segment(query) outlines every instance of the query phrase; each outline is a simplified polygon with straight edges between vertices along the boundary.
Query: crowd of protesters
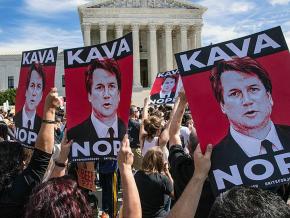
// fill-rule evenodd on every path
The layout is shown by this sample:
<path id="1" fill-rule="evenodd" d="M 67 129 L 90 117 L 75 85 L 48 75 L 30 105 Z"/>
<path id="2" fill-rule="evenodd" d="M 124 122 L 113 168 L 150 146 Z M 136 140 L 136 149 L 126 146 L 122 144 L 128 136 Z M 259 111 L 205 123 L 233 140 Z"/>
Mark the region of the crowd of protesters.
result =
<path id="1" fill-rule="evenodd" d="M 122 190 L 122 204 L 117 216 L 134 218 L 143 217 L 262 217 L 290 217 L 290 209 L 286 203 L 277 193 L 256 188 L 244 187 L 235 187 L 217 197 L 213 195 L 207 176 L 211 165 L 212 145 L 208 145 L 205 154 L 201 152 L 197 135 L 190 113 L 187 109 L 187 99 L 182 91 L 173 106 L 164 105 L 158 106 L 150 105 L 148 99 L 144 98 L 144 107 L 140 108 L 132 104 L 130 110 L 130 117 L 128 125 L 128 133 L 122 141 L 118 157 L 119 178 Z M 0 217 L 42 217 L 52 218 L 73 217 L 99 217 L 94 211 L 97 206 L 97 200 L 92 198 L 91 193 L 79 187 L 76 178 L 68 174 L 70 165 L 68 157 L 72 141 L 67 141 L 65 128 L 66 124 L 65 112 L 59 109 L 59 101 L 57 91 L 54 87 L 46 98 L 43 115 L 43 120 L 54 120 L 54 123 L 43 122 L 35 144 L 35 149 L 31 150 L 24 148 L 14 140 L 14 133 L 13 114 L 1 111 L 0 124 Z M 104 212 L 100 217 L 109 217 Z"/>

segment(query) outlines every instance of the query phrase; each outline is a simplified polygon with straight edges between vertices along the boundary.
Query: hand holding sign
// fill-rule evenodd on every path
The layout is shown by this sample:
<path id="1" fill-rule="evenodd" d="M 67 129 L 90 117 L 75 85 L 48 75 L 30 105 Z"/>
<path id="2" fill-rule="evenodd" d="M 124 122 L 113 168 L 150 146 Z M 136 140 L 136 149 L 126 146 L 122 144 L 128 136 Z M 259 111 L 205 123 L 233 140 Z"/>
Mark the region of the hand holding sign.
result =
<path id="1" fill-rule="evenodd" d="M 132 163 L 133 165 L 134 156 L 131 150 L 130 145 L 128 138 L 128 135 L 126 134 L 123 139 L 121 145 L 120 151 L 118 153 L 118 165 L 120 169 L 121 173 L 124 169 L 131 169 Z"/>
<path id="2" fill-rule="evenodd" d="M 198 144 L 198 145 L 194 152 L 194 163 L 195 167 L 194 176 L 197 178 L 204 180 L 207 178 L 209 170 L 211 166 L 211 159 L 210 161 L 212 150 L 212 146 L 210 143 L 207 147 L 205 154 L 202 153 L 200 146 L 200 144 Z"/>

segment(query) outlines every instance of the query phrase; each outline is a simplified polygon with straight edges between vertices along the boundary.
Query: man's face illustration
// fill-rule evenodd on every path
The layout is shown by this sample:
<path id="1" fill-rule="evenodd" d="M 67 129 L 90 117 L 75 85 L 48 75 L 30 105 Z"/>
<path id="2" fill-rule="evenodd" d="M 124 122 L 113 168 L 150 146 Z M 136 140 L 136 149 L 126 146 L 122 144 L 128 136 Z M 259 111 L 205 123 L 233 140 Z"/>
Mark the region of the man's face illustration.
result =
<path id="1" fill-rule="evenodd" d="M 258 77 L 254 74 L 248 74 L 240 72 L 234 71 L 224 71 L 221 76 L 221 83 L 223 90 L 223 94 L 224 104 L 220 103 L 223 113 L 227 115 L 230 123 L 236 131 L 243 132 L 249 130 L 263 128 L 268 124 L 270 120 L 270 116 L 272 111 L 273 101 L 270 93 L 266 91 L 265 87 Z"/>
<path id="2" fill-rule="evenodd" d="M 117 113 L 117 111 L 120 99 L 120 95 L 117 81 L 116 76 L 112 73 L 103 69 L 99 68 L 98 68 L 94 70 L 92 78 L 92 83 L 91 94 L 88 94 L 88 98 L 92 105 L 93 111 L 96 117 L 100 119 L 105 118 L 114 118 L 114 117 Z"/>
<path id="3" fill-rule="evenodd" d="M 26 99 L 25 104 L 25 110 L 30 111 L 35 111 L 42 98 L 43 90 L 43 81 L 41 76 L 34 70 L 33 70 L 31 74 L 30 82 L 25 94 Z"/>
<path id="4" fill-rule="evenodd" d="M 175 85 L 175 79 L 171 78 L 166 78 L 164 82 L 163 83 L 161 88 L 163 92 L 171 92 L 172 88 L 173 89 Z"/>

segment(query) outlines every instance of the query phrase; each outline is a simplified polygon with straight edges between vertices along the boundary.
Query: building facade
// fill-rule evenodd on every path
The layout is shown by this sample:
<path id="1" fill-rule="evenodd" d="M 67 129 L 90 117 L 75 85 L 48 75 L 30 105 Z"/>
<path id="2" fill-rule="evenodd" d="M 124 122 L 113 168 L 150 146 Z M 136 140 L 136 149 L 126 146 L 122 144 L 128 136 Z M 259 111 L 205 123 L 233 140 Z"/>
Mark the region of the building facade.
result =
<path id="1" fill-rule="evenodd" d="M 188 1 L 180 0 L 96 0 L 78 7 L 81 28 L 83 36 L 84 45 L 92 45 L 107 42 L 131 32 L 133 33 L 133 50 L 134 66 L 133 92 L 132 103 L 139 105 L 143 105 L 143 98 L 149 95 L 150 88 L 153 83 L 158 72 L 162 72 L 168 70 L 176 69 L 176 64 L 174 54 L 179 52 L 201 47 L 201 32 L 203 24 L 202 16 L 206 8 Z M 19 77 L 21 58 L 21 54 L 17 55 L 0 55 L 0 90 L 4 90 L 8 88 L 17 87 Z M 64 66 L 63 61 L 63 54 L 59 52 L 57 61 L 55 83 L 61 95 L 65 96 Z"/>
<path id="2" fill-rule="evenodd" d="M 150 87 L 153 83 L 158 72 L 176 69 L 176 64 L 174 54 L 178 52 L 193 49 L 201 46 L 202 15 L 206 10 L 206 8 L 192 3 L 188 1 L 166 0 L 105 0 L 101 1 L 95 1 L 79 7 L 79 14 L 83 37 L 84 45 L 92 45 L 106 42 L 118 38 L 127 33 L 132 32 L 133 36 L 134 72 L 134 80 L 133 84 L 134 90 L 141 88 Z"/>

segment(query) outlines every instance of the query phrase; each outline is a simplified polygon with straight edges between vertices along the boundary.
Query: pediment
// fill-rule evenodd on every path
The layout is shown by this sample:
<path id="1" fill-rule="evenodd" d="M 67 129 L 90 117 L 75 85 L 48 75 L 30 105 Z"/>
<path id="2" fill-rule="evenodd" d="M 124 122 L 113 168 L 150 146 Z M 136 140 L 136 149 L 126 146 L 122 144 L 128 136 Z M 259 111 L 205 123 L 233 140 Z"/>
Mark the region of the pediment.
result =
<path id="1" fill-rule="evenodd" d="M 205 8 L 199 5 L 193 3 L 189 1 L 181 0 L 96 0 L 82 6 L 80 7 L 85 8 L 165 8 L 196 9 L 200 9 L 204 10 Z"/>

